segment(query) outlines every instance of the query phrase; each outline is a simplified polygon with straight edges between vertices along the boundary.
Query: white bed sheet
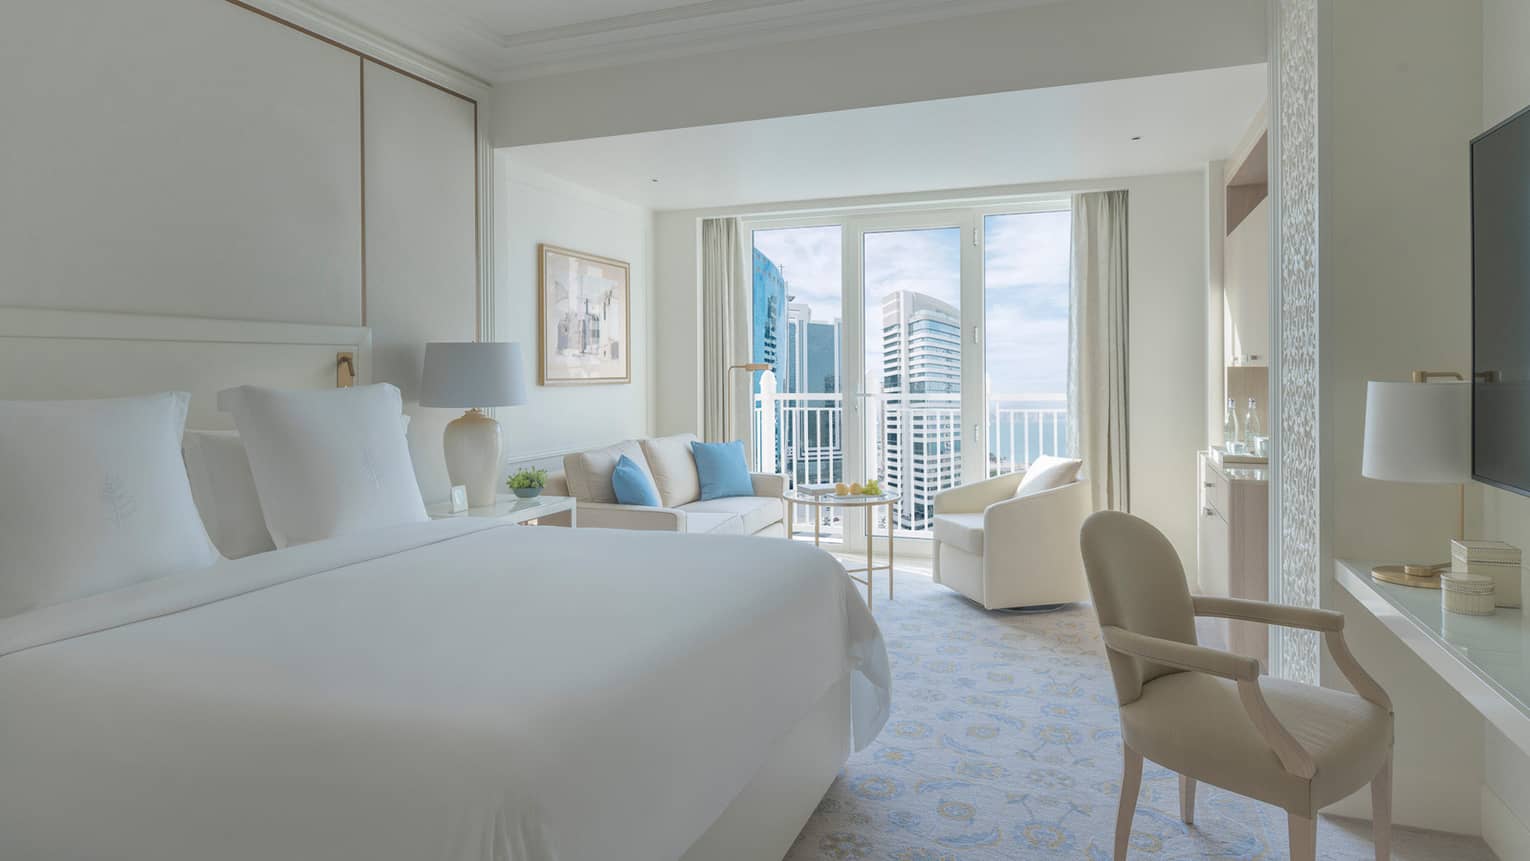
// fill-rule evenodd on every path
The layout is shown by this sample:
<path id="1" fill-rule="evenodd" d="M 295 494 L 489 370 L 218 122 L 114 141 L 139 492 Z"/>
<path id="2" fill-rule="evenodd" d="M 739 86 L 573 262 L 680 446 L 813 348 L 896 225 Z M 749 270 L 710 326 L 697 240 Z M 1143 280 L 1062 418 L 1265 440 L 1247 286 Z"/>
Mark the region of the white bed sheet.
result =
<path id="1" fill-rule="evenodd" d="M 141 861 L 558 861 L 677 858 L 708 827 L 759 767 L 768 751 L 834 683 L 851 673 L 855 745 L 869 744 L 887 717 L 889 673 L 879 630 L 837 562 L 814 549 L 776 539 L 520 527 L 446 521 L 340 538 L 219 564 L 209 569 L 0 620 L 0 858 Z"/>

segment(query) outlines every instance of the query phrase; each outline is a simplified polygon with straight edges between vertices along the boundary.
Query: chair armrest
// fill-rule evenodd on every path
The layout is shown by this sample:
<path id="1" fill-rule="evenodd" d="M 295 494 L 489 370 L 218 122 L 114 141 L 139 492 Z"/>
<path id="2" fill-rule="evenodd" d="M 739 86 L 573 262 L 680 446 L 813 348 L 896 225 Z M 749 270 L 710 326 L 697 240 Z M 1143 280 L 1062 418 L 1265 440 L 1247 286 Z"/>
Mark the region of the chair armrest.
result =
<path id="1" fill-rule="evenodd" d="M 607 528 L 637 530 L 686 532 L 686 512 L 677 509 L 649 506 L 625 505 L 613 503 L 587 503 L 581 501 L 578 505 L 578 523 L 580 527 Z"/>
<path id="2" fill-rule="evenodd" d="M 1309 780 L 1316 772 L 1316 765 L 1311 756 L 1280 722 L 1265 700 L 1259 682 L 1259 665 L 1255 659 L 1215 649 L 1144 635 L 1113 626 L 1102 626 L 1102 633 L 1107 649 L 1182 670 L 1205 673 L 1235 682 L 1246 713 L 1255 728 L 1289 773 Z"/>
<path id="3" fill-rule="evenodd" d="M 1344 616 L 1336 611 L 1302 607 L 1245 599 L 1197 595 L 1192 598 L 1195 615 L 1254 622 L 1317 631 L 1326 633 L 1342 631 L 1344 627 Z"/>
<path id="4" fill-rule="evenodd" d="M 1016 472 L 946 490 L 936 494 L 934 501 L 936 513 L 981 513 L 990 505 L 1012 497 L 1023 476 L 1023 472 Z"/>
<path id="5" fill-rule="evenodd" d="M 787 475 L 780 474 L 752 473 L 751 478 L 754 496 L 777 498 L 783 496 L 787 489 Z"/>
<path id="6" fill-rule="evenodd" d="M 1114 626 L 1102 626 L 1102 634 L 1106 647 L 1113 651 L 1183 670 L 1200 672 L 1234 681 L 1256 681 L 1260 672 L 1258 662 L 1251 658 L 1212 648 L 1149 636 Z"/>

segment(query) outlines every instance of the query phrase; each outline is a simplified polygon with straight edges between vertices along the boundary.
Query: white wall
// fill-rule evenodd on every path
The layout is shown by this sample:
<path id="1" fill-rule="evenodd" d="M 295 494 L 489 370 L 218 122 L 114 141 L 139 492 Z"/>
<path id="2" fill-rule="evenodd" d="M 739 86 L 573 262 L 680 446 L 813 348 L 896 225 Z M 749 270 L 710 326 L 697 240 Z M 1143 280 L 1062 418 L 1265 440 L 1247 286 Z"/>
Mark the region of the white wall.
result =
<path id="1" fill-rule="evenodd" d="M 140 3 L 7 3 L 0 44 L 0 304 L 355 325 L 361 316 L 361 218 L 359 62 L 355 56 L 230 4 L 205 0 L 146 0 Z"/>
<path id="2" fill-rule="evenodd" d="M 1523 48 L 1530 40 L 1530 4 L 1519 0 L 1482 0 L 1482 108 L 1481 129 L 1486 129 L 1530 105 L 1530 54 Z M 1483 754 L 1486 767 L 1483 801 L 1483 832 L 1501 858 L 1530 857 L 1530 757 L 1490 726 L 1485 731 Z M 1481 521 L 1474 534 L 1503 540 L 1530 550 L 1530 498 L 1481 485 Z"/>
<path id="3" fill-rule="evenodd" d="M 0 44 L 0 305 L 372 326 L 376 380 L 397 384 L 413 401 L 424 340 L 476 338 L 479 273 L 485 267 L 478 236 L 477 125 L 473 103 L 224 0 L 140 0 L 134 3 L 34 2 L 8 5 Z M 448 493 L 439 435 L 449 413 L 412 408 L 411 445 L 422 490 L 429 501 Z M 389 61 L 418 67 L 400 50 L 388 51 Z"/>
<path id="4" fill-rule="evenodd" d="M 1265 59 L 1265 9 L 1261 0 L 1072 0 L 1027 8 L 851 33 L 824 34 L 792 41 L 765 40 L 700 55 L 510 82 L 496 87 L 494 145 L 507 146 L 820 112 L 1257 63 Z"/>
<path id="5" fill-rule="evenodd" d="M 515 163 L 512 154 L 499 150 L 496 154 L 496 241 L 498 248 L 494 299 L 496 340 L 520 342 L 532 376 L 527 405 L 500 410 L 498 416 L 504 427 L 508 460 L 537 461 L 570 452 L 649 434 L 653 384 L 653 359 L 658 348 L 652 324 L 652 272 L 653 214 L 645 209 Z M 537 248 L 542 242 L 622 260 L 630 265 L 632 348 L 632 383 L 623 385 L 571 386 L 535 386 L 538 343 Z"/>
<path id="6" fill-rule="evenodd" d="M 470 341 L 478 338 L 478 301 L 474 148 L 475 105 L 370 62 L 365 62 L 365 95 L 367 268 L 366 322 L 373 330 L 374 378 L 400 386 L 406 410 L 412 417 L 408 436 L 417 476 L 426 501 L 448 498 L 451 485 L 445 466 L 441 440 L 447 423 L 461 414 L 457 410 L 422 408 L 418 404 L 424 346 L 427 341 Z"/>
<path id="7" fill-rule="evenodd" d="M 1205 326 L 1206 216 L 1202 174 L 1181 174 L 843 200 L 808 201 L 726 210 L 659 212 L 656 225 L 657 376 L 666 382 L 657 397 L 655 421 L 659 433 L 700 432 L 700 288 L 698 266 L 699 218 L 793 212 L 917 202 L 957 203 L 971 199 L 1116 188 L 1129 190 L 1130 353 L 1129 358 L 1130 475 L 1133 511 L 1153 522 L 1171 538 L 1193 579 L 1196 559 L 1196 488 L 1195 453 L 1205 440 L 1205 356 L 1200 336 Z"/>
<path id="8" fill-rule="evenodd" d="M 1470 263 L 1467 143 L 1481 122 L 1481 22 L 1477 0 L 1344 0 L 1331 4 L 1331 53 L 1323 56 L 1327 109 L 1320 119 L 1324 183 L 1321 348 L 1324 366 L 1322 470 L 1330 492 L 1327 510 L 1334 555 L 1342 558 L 1436 560 L 1447 558 L 1456 520 L 1456 488 L 1373 481 L 1360 475 L 1366 380 L 1406 380 L 1412 369 L 1464 369 L 1469 366 Z M 1347 614 L 1347 638 L 1360 661 L 1392 695 L 1396 711 L 1395 821 L 1404 824 L 1468 833 L 1480 832 L 1483 720 L 1334 582 L 1327 564 L 1320 574 L 1322 603 Z M 1368 816 L 1369 796 L 1363 792 L 1338 807 L 1344 813 Z M 1324 661 L 1323 683 L 1344 686 L 1335 666 Z"/>

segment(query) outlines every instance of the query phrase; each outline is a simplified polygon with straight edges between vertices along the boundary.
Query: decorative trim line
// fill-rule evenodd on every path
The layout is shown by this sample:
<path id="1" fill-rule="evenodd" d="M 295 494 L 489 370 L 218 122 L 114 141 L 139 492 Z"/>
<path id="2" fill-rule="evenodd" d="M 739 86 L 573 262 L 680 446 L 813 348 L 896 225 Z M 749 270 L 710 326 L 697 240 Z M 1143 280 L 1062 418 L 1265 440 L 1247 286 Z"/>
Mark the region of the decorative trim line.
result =
<path id="1" fill-rule="evenodd" d="M 307 0 L 224 0 L 234 5 L 352 53 L 364 56 L 394 71 L 465 99 L 474 100 L 488 96 L 492 83 L 454 66 L 406 46 L 353 21 L 347 20 L 322 9 Z"/>
<path id="2" fill-rule="evenodd" d="M 597 20 L 500 37 L 500 50 L 490 74 L 495 80 L 508 81 L 717 52 L 744 45 L 842 34 L 1051 4 L 1054 0 L 710 0 L 683 6 Z"/>

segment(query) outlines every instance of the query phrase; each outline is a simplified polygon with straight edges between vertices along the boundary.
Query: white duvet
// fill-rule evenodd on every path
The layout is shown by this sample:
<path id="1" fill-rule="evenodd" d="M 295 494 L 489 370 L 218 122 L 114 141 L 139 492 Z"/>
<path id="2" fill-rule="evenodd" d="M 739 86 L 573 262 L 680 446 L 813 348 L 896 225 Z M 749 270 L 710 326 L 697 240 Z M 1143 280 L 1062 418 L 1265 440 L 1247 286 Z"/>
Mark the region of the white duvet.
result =
<path id="1" fill-rule="evenodd" d="M 9 861 L 296 861 L 526 861 L 677 858 L 710 825 L 763 762 L 767 752 L 845 673 L 851 673 L 855 745 L 869 744 L 887 717 L 889 675 L 880 632 L 836 561 L 810 548 L 775 539 L 482 525 L 455 521 L 361 534 L 256 556 L 0 620 L 0 857 Z"/>

